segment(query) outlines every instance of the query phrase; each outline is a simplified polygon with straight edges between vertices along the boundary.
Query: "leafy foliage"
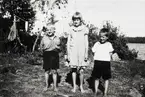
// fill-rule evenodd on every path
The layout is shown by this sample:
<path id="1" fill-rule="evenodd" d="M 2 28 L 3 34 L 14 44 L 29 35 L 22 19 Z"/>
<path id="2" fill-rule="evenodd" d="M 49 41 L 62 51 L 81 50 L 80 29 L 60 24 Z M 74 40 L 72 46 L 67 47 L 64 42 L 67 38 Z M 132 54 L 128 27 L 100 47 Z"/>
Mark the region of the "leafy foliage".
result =
<path id="1" fill-rule="evenodd" d="M 95 43 L 96 42 L 99 40 L 99 35 L 98 37 L 97 30 L 99 28 L 96 27 L 92 24 L 88 25 L 87 26 L 89 30 L 88 38 L 89 44 L 89 50 L 88 48 L 89 52 L 88 50 L 89 55 L 89 59 L 92 60 L 93 58 L 93 54 L 91 50 L 91 49 Z"/>
<path id="2" fill-rule="evenodd" d="M 33 18 L 35 14 L 35 11 L 34 13 L 32 6 L 31 8 L 30 0 L 3 0 L 2 5 L 3 7 L 3 11 L 6 12 L 7 11 L 11 13 L 12 16 L 14 14 L 20 17 L 25 20 L 28 20 Z"/>

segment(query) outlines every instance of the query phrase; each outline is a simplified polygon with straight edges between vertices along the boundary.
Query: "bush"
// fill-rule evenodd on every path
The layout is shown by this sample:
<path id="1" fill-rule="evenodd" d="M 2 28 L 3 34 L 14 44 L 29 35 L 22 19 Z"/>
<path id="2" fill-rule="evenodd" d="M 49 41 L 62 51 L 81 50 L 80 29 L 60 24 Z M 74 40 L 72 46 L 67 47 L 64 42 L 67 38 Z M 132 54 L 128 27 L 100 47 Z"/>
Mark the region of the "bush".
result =
<path id="1" fill-rule="evenodd" d="M 114 38 L 112 41 L 111 39 L 109 40 L 112 44 L 114 49 L 114 53 L 115 51 L 118 55 L 120 59 L 125 60 L 132 60 L 136 58 L 137 56 L 137 52 L 134 50 L 130 50 L 127 44 L 127 42 L 124 36 L 120 35 L 121 36 L 117 36 L 113 35 L 117 38 Z M 113 34 L 117 34 L 115 33 L 110 33 Z"/>
<path id="2" fill-rule="evenodd" d="M 88 50 L 89 55 L 88 56 L 91 61 L 93 58 L 93 54 L 91 50 L 91 49 L 95 43 L 99 40 L 99 36 L 97 34 L 97 30 L 98 28 L 91 24 L 90 26 L 87 26 L 89 29 L 88 39 L 89 43 L 89 50 L 88 48 L 89 52 Z"/>
<path id="3" fill-rule="evenodd" d="M 117 27 L 113 27 L 112 25 L 107 22 L 106 23 L 107 26 L 106 27 L 110 30 L 109 35 L 109 40 L 112 44 L 114 49 L 114 53 L 117 53 L 120 59 L 125 60 L 132 60 L 136 58 L 137 57 L 137 53 L 139 53 L 135 50 L 130 50 L 127 44 L 127 41 L 124 35 L 119 35 L 118 31 L 119 31 Z"/>

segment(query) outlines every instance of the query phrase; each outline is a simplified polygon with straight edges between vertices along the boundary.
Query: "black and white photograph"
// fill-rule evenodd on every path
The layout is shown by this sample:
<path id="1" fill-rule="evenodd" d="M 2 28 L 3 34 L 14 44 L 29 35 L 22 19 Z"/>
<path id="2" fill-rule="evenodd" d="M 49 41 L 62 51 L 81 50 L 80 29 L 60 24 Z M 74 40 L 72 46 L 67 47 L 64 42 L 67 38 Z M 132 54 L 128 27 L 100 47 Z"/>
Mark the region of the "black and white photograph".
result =
<path id="1" fill-rule="evenodd" d="M 0 97 L 145 97 L 145 0 L 0 0 Z"/>

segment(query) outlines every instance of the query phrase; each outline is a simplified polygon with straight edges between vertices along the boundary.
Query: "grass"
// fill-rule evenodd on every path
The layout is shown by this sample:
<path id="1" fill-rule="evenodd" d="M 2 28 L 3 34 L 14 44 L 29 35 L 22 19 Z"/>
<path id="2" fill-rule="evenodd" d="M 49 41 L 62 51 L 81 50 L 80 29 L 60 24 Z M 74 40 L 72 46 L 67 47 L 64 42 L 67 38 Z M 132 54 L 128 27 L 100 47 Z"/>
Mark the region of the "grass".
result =
<path id="1" fill-rule="evenodd" d="M 93 92 L 88 88 L 88 84 L 89 83 L 85 82 L 85 89 L 89 90 L 89 92 L 84 94 L 81 94 L 78 90 L 77 93 L 73 93 L 70 91 L 72 87 L 64 81 L 65 79 L 66 74 L 69 72 L 69 68 L 65 66 L 64 67 L 64 62 L 63 57 L 61 57 L 59 74 L 61 77 L 61 83 L 59 83 L 59 90 L 57 93 L 51 90 L 44 92 L 43 89 L 45 84 L 44 77 L 44 72 L 42 68 L 42 58 L 39 53 L 33 53 L 35 54 L 28 53 L 24 55 L 3 54 L 0 55 L 0 97 L 63 97 L 67 96 L 74 97 L 93 97 Z M 109 93 L 108 91 L 109 96 L 107 97 L 132 97 L 131 90 L 134 90 L 131 88 L 134 88 L 139 91 L 139 84 L 142 83 L 144 84 L 145 80 L 144 69 L 145 71 L 145 61 L 137 60 L 133 60 L 135 61 L 119 61 L 111 62 L 112 68 L 112 79 L 110 80 Z M 92 68 L 87 68 L 85 73 L 85 77 L 86 79 L 90 77 L 91 72 Z M 100 93 L 97 97 L 102 97 Z"/>

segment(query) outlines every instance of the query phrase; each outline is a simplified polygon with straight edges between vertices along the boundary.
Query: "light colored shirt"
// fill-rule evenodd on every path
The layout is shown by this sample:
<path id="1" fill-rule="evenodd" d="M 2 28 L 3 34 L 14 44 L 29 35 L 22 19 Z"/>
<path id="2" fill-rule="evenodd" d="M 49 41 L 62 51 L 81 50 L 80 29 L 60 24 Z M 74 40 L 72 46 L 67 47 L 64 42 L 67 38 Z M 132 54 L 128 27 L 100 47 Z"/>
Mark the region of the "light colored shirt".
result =
<path id="1" fill-rule="evenodd" d="M 92 50 L 94 53 L 94 60 L 108 61 L 112 60 L 111 59 L 110 53 L 113 52 L 114 49 L 113 48 L 111 43 L 110 42 L 106 42 L 102 44 L 100 42 L 96 42 L 92 48 Z"/>
<path id="2" fill-rule="evenodd" d="M 42 50 L 48 51 L 52 51 L 56 49 L 60 49 L 60 41 L 59 37 L 56 36 L 52 37 L 51 37 L 44 35 L 41 42 L 40 47 Z"/>

